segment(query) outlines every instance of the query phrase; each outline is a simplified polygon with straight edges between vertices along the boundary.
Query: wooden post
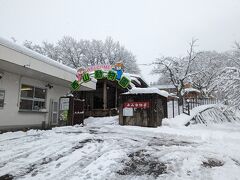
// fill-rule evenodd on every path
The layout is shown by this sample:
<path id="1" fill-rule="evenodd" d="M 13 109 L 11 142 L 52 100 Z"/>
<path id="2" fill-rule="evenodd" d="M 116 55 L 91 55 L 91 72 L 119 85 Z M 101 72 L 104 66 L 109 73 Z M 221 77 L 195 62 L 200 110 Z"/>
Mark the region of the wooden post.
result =
<path id="1" fill-rule="evenodd" d="M 117 104 L 118 98 L 117 90 L 117 86 L 116 84 L 115 91 L 115 108 L 117 108 L 117 106 L 118 102 Z"/>
<path id="2" fill-rule="evenodd" d="M 107 109 L 107 82 L 105 79 L 103 82 L 103 108 L 104 110 Z"/>

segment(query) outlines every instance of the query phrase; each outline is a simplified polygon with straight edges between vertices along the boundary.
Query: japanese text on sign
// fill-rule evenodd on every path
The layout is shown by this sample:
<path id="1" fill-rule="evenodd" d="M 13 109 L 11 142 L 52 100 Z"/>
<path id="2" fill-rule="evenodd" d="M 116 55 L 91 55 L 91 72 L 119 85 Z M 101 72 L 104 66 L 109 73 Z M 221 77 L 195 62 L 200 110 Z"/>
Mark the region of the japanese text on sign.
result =
<path id="1" fill-rule="evenodd" d="M 124 108 L 135 108 L 146 109 L 150 107 L 150 103 L 148 102 L 128 102 L 124 103 Z"/>

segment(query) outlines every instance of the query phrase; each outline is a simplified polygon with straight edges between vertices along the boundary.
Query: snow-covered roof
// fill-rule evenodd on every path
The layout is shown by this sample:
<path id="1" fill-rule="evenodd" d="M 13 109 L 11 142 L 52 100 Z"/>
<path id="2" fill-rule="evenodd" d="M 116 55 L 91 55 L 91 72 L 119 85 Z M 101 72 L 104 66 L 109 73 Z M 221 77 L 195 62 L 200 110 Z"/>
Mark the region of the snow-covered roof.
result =
<path id="1" fill-rule="evenodd" d="M 169 96 L 169 93 L 165 91 L 161 90 L 160 90 L 157 88 L 133 88 L 128 92 L 122 94 L 155 94 L 153 93 L 158 94 L 162 96 L 167 97 Z"/>
<path id="2" fill-rule="evenodd" d="M 124 76 L 125 76 L 132 81 L 134 81 L 141 87 L 145 87 L 143 88 L 148 87 L 148 83 L 143 79 L 141 75 L 133 74 L 124 72 L 123 75 Z M 134 83 L 131 82 L 131 86 L 134 87 L 135 87 Z"/>
<path id="3" fill-rule="evenodd" d="M 186 88 L 184 89 L 185 93 L 194 92 L 200 93 L 200 91 L 194 88 Z"/>
<path id="4" fill-rule="evenodd" d="M 175 88 L 175 86 L 171 84 L 163 84 L 161 85 L 153 85 L 150 87 L 154 87 L 160 89 L 171 89 Z"/>
<path id="5" fill-rule="evenodd" d="M 67 66 L 52 59 L 38 53 L 27 48 L 23 46 L 0 37 L 0 68 L 10 72 L 16 73 L 20 75 L 31 77 L 51 83 L 53 83 L 67 87 L 69 87 L 70 83 L 76 79 L 77 70 Z M 96 89 L 96 83 L 88 82 L 81 86 L 81 90 L 91 90 Z"/>
<path id="6" fill-rule="evenodd" d="M 54 60 L 38 53 L 23 46 L 16 43 L 10 41 L 1 37 L 0 38 L 0 45 L 2 45 L 9 48 L 14 50 L 18 52 L 26 55 L 50 65 L 54 66 L 65 71 L 70 72 L 68 73 L 73 73 L 75 75 L 77 71 L 74 69 L 61 63 Z"/>
<path id="7" fill-rule="evenodd" d="M 141 85 L 141 82 L 135 77 L 130 77 L 131 80 L 134 81 L 140 85 Z"/>
<path id="8" fill-rule="evenodd" d="M 143 79 L 145 78 L 140 75 L 136 74 L 130 74 L 131 77 L 139 80 L 140 81 L 142 81 L 141 84 L 142 85 L 146 87 L 149 87 L 149 85 L 145 79 Z"/>

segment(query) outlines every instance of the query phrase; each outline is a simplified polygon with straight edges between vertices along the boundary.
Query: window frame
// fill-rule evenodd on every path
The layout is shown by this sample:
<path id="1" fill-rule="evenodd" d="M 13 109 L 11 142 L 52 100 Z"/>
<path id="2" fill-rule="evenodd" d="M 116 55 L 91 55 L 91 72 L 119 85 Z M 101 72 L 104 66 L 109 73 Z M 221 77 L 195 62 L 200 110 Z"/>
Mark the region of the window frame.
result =
<path id="1" fill-rule="evenodd" d="M 19 103 L 19 111 L 37 112 L 46 112 L 47 103 L 46 105 L 47 99 L 47 88 L 44 88 L 32 85 L 24 84 L 25 83 L 21 84 L 20 93 L 20 102 L 21 104 L 21 100 L 27 100 L 32 101 L 32 105 L 31 109 L 25 109 L 21 108 L 21 106 Z M 32 99 L 31 97 L 22 97 L 22 86 L 28 86 L 33 88 L 33 95 Z M 40 98 L 35 98 L 35 89 L 37 88 L 43 90 L 45 90 L 45 97 L 44 99 Z M 43 102 L 44 104 L 44 108 L 40 109 L 34 109 L 34 102 Z"/>
<path id="2" fill-rule="evenodd" d="M 0 100 L 3 100 L 3 106 L 1 107 L 0 105 L 0 110 L 4 108 L 5 101 L 6 91 L 4 89 L 0 89 L 0 92 L 3 92 L 3 99 Z"/>

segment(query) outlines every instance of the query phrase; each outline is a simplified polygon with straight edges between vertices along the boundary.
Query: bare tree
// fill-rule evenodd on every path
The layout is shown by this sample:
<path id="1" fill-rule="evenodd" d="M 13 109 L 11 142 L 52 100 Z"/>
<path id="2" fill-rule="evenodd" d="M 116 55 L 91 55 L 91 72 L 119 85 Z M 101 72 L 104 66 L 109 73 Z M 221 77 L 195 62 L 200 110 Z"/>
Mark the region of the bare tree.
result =
<path id="1" fill-rule="evenodd" d="M 240 105 L 240 69 L 235 67 L 226 67 L 219 75 L 215 82 L 215 84 L 218 88 L 218 89 L 221 93 L 225 102 L 232 107 L 239 109 Z"/>
<path id="2" fill-rule="evenodd" d="M 158 74 L 163 75 L 168 78 L 170 82 L 174 85 L 177 91 L 177 95 L 180 99 L 181 103 L 184 86 L 185 82 L 191 81 L 191 77 L 200 72 L 195 72 L 193 66 L 194 62 L 199 55 L 199 53 L 195 52 L 195 48 L 197 40 L 198 39 L 192 39 L 192 40 L 189 44 L 189 49 L 187 52 L 187 56 L 185 57 L 165 57 L 157 58 L 155 62 L 152 64 L 155 64 L 155 69 L 154 67 L 153 73 L 157 73 Z"/>
<path id="3" fill-rule="evenodd" d="M 121 61 L 124 63 L 126 72 L 132 73 L 139 74 L 140 71 L 136 62 L 136 57 L 128 50 L 118 42 L 113 41 L 112 37 L 108 37 L 104 42 L 100 40 L 82 40 L 78 41 L 73 38 L 69 36 L 65 36 L 55 44 L 45 42 L 41 45 L 34 44 L 30 41 L 25 41 L 23 45 L 39 53 L 47 56 L 55 60 L 74 68 L 85 67 L 90 65 L 105 64 L 109 64 L 113 65 L 117 62 Z"/>
<path id="4" fill-rule="evenodd" d="M 86 55 L 86 50 L 84 41 L 79 41 L 81 42 L 76 41 L 74 38 L 67 36 L 66 36 L 57 42 L 57 49 L 59 49 L 59 60 L 65 64 L 74 68 L 77 68 L 81 66 L 85 66 L 86 64 L 85 53 Z"/>
<path id="5" fill-rule="evenodd" d="M 220 71 L 225 67 L 224 62 L 226 61 L 227 57 L 225 53 L 219 53 L 215 51 L 204 51 L 199 54 L 199 55 L 196 60 L 193 64 L 193 68 L 195 72 L 200 72 L 198 73 L 197 73 L 191 77 L 193 87 L 197 89 L 201 92 L 203 96 L 209 96 L 214 94 L 214 91 L 216 91 L 216 87 L 213 88 L 212 84 L 213 84 L 215 79 Z"/>
<path id="6" fill-rule="evenodd" d="M 235 44 L 234 50 L 231 57 L 230 57 L 232 60 L 235 66 L 238 66 L 236 67 L 240 68 L 240 46 L 239 42 L 236 41 Z"/>
<path id="7" fill-rule="evenodd" d="M 240 47 L 239 43 L 235 43 L 235 47 L 232 53 L 228 53 L 228 61 L 222 71 L 220 71 L 218 75 L 215 79 L 213 86 L 217 87 L 219 92 L 224 100 L 226 101 L 229 106 L 238 109 L 240 109 L 240 70 Z"/>

